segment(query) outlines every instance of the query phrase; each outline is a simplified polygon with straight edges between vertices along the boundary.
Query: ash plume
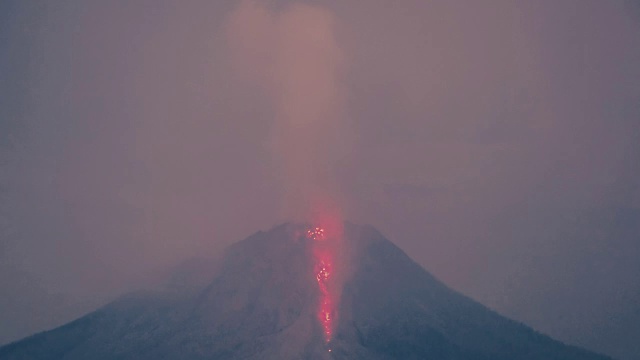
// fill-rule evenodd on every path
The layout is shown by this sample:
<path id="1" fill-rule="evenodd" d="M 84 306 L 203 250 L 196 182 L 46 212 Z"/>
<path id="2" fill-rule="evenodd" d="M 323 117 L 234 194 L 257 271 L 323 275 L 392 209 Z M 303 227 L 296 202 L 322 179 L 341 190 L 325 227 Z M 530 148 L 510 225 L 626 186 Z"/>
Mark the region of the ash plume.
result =
<path id="1" fill-rule="evenodd" d="M 336 39 L 336 18 L 332 12 L 323 8 L 306 4 L 293 4 L 281 9 L 273 9 L 260 2 L 245 0 L 228 17 L 226 24 L 226 36 L 232 57 L 233 67 L 239 78 L 264 92 L 271 102 L 274 120 L 271 130 L 269 147 L 272 152 L 276 173 L 283 188 L 283 217 L 317 221 L 327 217 L 340 218 L 340 199 L 338 186 L 333 175 L 333 168 L 345 153 L 346 134 L 345 117 L 345 87 L 341 79 L 347 66 L 345 56 Z"/>

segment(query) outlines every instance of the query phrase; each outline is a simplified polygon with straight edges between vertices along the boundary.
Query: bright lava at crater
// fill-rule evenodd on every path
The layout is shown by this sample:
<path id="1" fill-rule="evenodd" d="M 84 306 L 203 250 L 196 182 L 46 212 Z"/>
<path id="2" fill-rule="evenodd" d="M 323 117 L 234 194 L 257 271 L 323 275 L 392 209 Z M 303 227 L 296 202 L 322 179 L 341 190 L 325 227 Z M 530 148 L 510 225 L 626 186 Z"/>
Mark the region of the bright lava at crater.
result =
<path id="1" fill-rule="evenodd" d="M 320 227 L 315 227 L 315 228 L 307 230 L 307 237 L 312 240 L 324 240 L 324 229 Z"/>

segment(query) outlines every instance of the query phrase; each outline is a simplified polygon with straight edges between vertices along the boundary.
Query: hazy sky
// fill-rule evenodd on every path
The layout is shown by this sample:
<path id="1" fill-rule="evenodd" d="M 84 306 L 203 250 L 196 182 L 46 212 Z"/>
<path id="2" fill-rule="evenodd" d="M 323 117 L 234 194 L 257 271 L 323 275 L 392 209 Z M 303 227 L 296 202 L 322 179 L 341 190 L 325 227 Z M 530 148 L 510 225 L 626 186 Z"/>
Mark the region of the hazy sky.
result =
<path id="1" fill-rule="evenodd" d="M 0 3 L 0 344 L 64 322 L 143 282 L 151 273 L 191 256 L 210 255 L 256 231 L 309 211 L 310 202 L 340 210 L 346 218 L 374 225 L 424 267 L 452 287 L 505 314 L 557 338 L 629 359 L 640 357 L 640 209 L 640 7 L 638 1 L 564 0 L 530 1 L 386 1 L 380 0 L 272 1 L 138 0 L 132 1 L 46 0 L 5 0 Z"/>

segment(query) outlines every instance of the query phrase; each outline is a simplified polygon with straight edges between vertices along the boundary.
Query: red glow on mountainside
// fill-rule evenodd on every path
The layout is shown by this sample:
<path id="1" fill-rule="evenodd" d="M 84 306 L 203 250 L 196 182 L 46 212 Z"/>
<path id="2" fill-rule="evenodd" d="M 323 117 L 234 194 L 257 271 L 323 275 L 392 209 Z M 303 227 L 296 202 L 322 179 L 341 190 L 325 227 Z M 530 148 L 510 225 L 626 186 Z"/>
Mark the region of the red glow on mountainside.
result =
<path id="1" fill-rule="evenodd" d="M 331 267 L 331 263 L 326 261 L 326 259 L 321 259 L 317 266 L 317 273 L 316 277 L 319 287 L 321 296 L 318 317 L 323 328 L 326 342 L 329 342 L 332 335 L 332 321 L 333 305 L 331 299 L 331 295 L 329 291 L 328 283 L 330 280 L 332 274 Z"/>
<path id="2" fill-rule="evenodd" d="M 333 258 L 329 248 L 319 243 L 314 243 L 314 254 L 315 266 L 314 271 L 316 275 L 316 279 L 320 292 L 319 307 L 317 317 L 323 329 L 326 343 L 331 342 L 333 327 L 333 322 L 336 310 L 332 299 L 334 294 L 331 293 L 331 281 L 333 277 Z M 307 230 L 307 238 L 311 240 L 318 241 L 325 240 L 325 230 L 319 226 L 311 229 Z"/>

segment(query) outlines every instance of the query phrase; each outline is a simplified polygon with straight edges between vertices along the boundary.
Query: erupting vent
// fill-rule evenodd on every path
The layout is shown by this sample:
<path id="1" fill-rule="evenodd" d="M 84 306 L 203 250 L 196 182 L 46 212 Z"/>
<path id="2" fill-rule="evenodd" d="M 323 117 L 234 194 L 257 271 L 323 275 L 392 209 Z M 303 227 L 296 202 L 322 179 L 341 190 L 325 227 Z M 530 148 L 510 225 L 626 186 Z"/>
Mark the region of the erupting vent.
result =
<path id="1" fill-rule="evenodd" d="M 307 230 L 307 236 L 309 239 L 316 240 L 324 240 L 324 229 L 319 227 L 315 227 L 315 228 Z"/>

